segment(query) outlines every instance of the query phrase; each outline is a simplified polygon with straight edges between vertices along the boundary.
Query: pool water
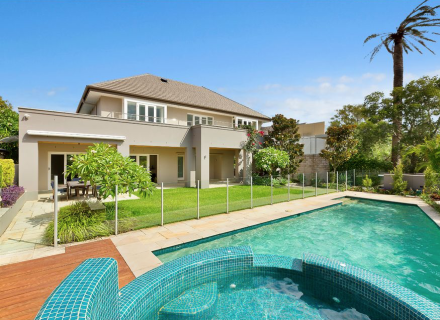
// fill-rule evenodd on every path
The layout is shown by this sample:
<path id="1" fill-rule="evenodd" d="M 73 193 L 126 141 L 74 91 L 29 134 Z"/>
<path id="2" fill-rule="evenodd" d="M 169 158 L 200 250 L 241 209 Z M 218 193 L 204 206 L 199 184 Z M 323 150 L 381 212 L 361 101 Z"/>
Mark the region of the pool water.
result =
<path id="1" fill-rule="evenodd" d="M 334 297 L 335 300 L 325 302 L 314 296 L 312 292 L 306 292 L 297 281 L 285 276 L 272 274 L 273 275 L 256 275 L 245 278 L 241 277 L 234 279 L 230 279 L 219 286 L 219 292 L 215 315 L 212 319 L 216 320 L 255 319 L 296 319 L 319 320 L 323 319 L 340 320 L 346 319 L 359 320 L 376 319 L 360 312 L 350 306 L 345 306 L 338 297 Z M 234 285 L 231 289 L 231 284 Z"/>
<path id="2" fill-rule="evenodd" d="M 205 250 L 228 246 L 249 245 L 255 254 L 274 254 L 301 258 L 304 252 L 309 252 L 346 262 L 381 275 L 440 304 L 440 228 L 421 211 L 418 207 L 407 205 L 368 200 L 353 200 L 340 205 L 330 207 L 245 231 L 232 234 L 209 241 L 195 242 L 193 246 L 183 247 L 174 251 L 158 254 L 159 259 L 164 262 L 170 261 L 182 256 Z"/>

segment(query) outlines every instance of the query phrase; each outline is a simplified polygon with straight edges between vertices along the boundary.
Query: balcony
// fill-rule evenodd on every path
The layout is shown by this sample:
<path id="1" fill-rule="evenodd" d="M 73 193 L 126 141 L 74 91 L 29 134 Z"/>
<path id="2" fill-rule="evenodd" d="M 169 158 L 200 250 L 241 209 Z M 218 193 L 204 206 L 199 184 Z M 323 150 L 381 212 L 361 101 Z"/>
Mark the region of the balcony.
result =
<path id="1" fill-rule="evenodd" d="M 237 126 L 232 122 L 227 122 L 214 120 L 207 117 L 203 117 L 198 120 L 190 121 L 181 120 L 174 118 L 170 118 L 158 117 L 143 115 L 130 114 L 118 112 L 111 112 L 105 117 L 116 119 L 123 119 L 141 122 L 160 123 L 172 125 L 185 126 L 190 127 L 195 125 L 199 125 L 214 126 L 228 128 L 237 129 L 242 126 Z"/>

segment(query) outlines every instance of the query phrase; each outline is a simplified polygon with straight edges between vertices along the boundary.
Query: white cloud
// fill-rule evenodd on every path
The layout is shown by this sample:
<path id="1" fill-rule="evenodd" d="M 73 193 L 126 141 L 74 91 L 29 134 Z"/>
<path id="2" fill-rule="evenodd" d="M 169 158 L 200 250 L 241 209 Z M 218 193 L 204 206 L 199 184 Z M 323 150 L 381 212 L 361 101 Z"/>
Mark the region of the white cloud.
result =
<path id="1" fill-rule="evenodd" d="M 356 80 L 354 80 L 354 79 L 345 75 L 344 75 L 339 78 L 339 82 L 344 83 L 350 83 Z"/>
<path id="2" fill-rule="evenodd" d="M 382 73 L 364 73 L 361 78 L 364 79 L 371 79 L 375 81 L 379 82 L 383 81 L 386 77 L 386 74 Z"/>
<path id="3" fill-rule="evenodd" d="M 60 92 L 62 92 L 66 90 L 66 88 L 62 87 L 58 88 L 54 88 L 50 90 L 47 92 L 47 96 L 54 96 Z"/>

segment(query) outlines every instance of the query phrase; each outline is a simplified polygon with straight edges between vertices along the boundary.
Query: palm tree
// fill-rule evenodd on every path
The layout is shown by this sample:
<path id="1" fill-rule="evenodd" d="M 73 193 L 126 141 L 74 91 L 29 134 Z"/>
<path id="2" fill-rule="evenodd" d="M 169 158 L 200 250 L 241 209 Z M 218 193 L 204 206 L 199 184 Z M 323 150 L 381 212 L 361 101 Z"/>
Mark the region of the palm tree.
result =
<path id="1" fill-rule="evenodd" d="M 403 51 L 407 54 L 414 49 L 421 54 L 423 53 L 416 44 L 420 45 L 435 54 L 426 44 L 424 41 L 437 42 L 427 37 L 428 34 L 440 35 L 439 33 L 433 32 L 429 32 L 423 29 L 429 27 L 440 27 L 440 19 L 436 18 L 436 9 L 440 8 L 440 5 L 433 7 L 424 4 L 430 0 L 425 0 L 415 8 L 400 24 L 395 32 L 372 34 L 364 40 L 364 44 L 373 39 L 379 37 L 381 42 L 370 52 L 370 63 L 383 46 L 393 56 L 393 68 L 394 76 L 393 83 L 394 113 L 392 121 L 393 123 L 392 152 L 391 156 L 393 164 L 396 165 L 400 159 L 400 147 L 402 119 L 402 112 L 400 109 L 401 99 L 396 88 L 403 88 Z"/>

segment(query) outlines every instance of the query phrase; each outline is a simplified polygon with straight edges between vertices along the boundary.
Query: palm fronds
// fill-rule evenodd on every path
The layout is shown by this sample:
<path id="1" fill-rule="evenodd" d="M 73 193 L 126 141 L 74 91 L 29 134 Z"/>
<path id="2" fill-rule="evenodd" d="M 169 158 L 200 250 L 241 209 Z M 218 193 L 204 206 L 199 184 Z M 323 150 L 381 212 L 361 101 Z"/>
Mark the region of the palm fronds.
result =
<path id="1" fill-rule="evenodd" d="M 432 6 L 426 5 L 429 0 L 425 0 L 414 8 L 411 12 L 400 24 L 395 32 L 383 33 L 376 33 L 369 36 L 364 40 L 364 44 L 373 39 L 380 38 L 380 42 L 368 55 L 371 62 L 383 46 L 389 53 L 394 54 L 394 49 L 396 42 L 401 43 L 404 51 L 407 54 L 415 50 L 421 54 L 423 53 L 421 47 L 422 47 L 434 54 L 436 53 L 427 46 L 426 42 L 437 42 L 429 37 L 429 35 L 440 35 L 440 33 L 426 31 L 422 28 L 440 27 L 440 18 L 435 18 L 440 5 Z M 422 46 L 419 48 L 418 45 Z"/>

